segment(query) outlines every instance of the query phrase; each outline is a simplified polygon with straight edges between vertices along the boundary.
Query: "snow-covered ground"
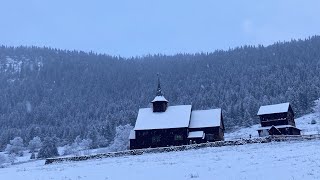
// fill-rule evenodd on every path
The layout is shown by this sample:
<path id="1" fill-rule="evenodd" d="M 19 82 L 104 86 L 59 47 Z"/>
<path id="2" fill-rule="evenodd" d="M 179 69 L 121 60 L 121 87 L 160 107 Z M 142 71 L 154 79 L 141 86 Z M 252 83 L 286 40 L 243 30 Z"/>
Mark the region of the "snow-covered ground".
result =
<path id="1" fill-rule="evenodd" d="M 307 141 L 277 142 L 262 144 L 250 144 L 238 146 L 233 146 L 215 147 L 177 152 L 173 152 L 111 158 L 78 162 L 68 162 L 48 165 L 44 165 L 44 160 L 31 161 L 23 163 L 23 157 L 19 159 L 20 163 L 3 168 L 0 168 L 0 180 L 4 180 L 8 179 L 13 180 L 55 179 L 59 180 L 64 179 L 93 179 L 97 180 L 116 179 L 151 179 L 155 180 L 174 179 L 222 179 L 238 179 L 281 179 L 296 180 L 320 179 L 320 140 Z M 297 127 L 304 130 L 304 134 L 317 133 L 320 126 L 319 117 L 314 114 L 310 114 L 297 119 L 296 120 Z M 230 133 L 226 133 L 226 139 L 231 138 L 248 138 L 250 133 L 253 137 L 257 136 L 256 129 L 258 125 L 252 127 L 246 128 Z M 311 124 L 312 119 L 317 120 L 317 124 Z"/>
<path id="2" fill-rule="evenodd" d="M 254 179 L 286 179 L 290 180 L 295 179 L 320 179 L 320 141 L 306 141 L 304 142 L 282 142 L 262 144 L 252 144 L 237 146 L 221 147 L 209 148 L 179 152 L 174 152 L 123 157 L 101 159 L 78 162 L 70 162 L 47 165 L 45 165 L 43 160 L 20 164 L 5 168 L 0 169 L 0 179 L 21 179 L 25 180 L 44 179 L 91 179 L 100 180 L 110 179 L 114 180 L 119 179 L 151 179 L 155 180 L 174 179 L 200 179 L 204 180 L 215 179 L 227 180 Z"/>
<path id="3" fill-rule="evenodd" d="M 304 135 L 315 134 L 320 134 L 320 115 L 318 114 L 313 114 L 313 113 L 301 117 L 297 119 L 296 120 L 296 127 L 297 127 L 303 131 L 300 132 Z M 311 121 L 314 120 L 316 121 L 316 124 L 311 124 Z"/>

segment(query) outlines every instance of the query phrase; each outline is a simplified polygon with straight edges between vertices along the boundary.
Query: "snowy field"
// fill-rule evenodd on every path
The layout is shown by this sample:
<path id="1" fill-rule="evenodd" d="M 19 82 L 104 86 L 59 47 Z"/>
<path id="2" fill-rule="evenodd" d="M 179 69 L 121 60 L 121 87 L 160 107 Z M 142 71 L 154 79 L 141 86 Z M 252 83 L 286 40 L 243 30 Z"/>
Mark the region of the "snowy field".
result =
<path id="1" fill-rule="evenodd" d="M 25 156 L 18 158 L 15 165 L 10 165 L 5 168 L 0 168 L 0 180 L 42 180 L 51 179 L 56 180 L 91 179 L 95 180 L 140 179 L 164 180 L 179 179 L 202 179 L 206 180 L 221 179 L 235 180 L 244 179 L 280 179 L 297 180 L 320 179 L 320 140 L 312 140 L 314 141 L 294 142 L 278 142 L 263 144 L 251 144 L 239 146 L 232 146 L 205 148 L 204 149 L 164 153 L 101 159 L 78 162 L 70 162 L 48 165 L 44 165 L 44 160 L 29 161 L 30 153 L 25 152 Z M 310 114 L 297 119 L 296 122 L 297 127 L 303 130 L 303 134 L 316 134 L 320 132 L 320 117 L 314 114 Z M 231 133 L 225 133 L 225 140 L 243 138 L 248 138 L 250 133 L 254 138 L 258 135 L 256 130 L 259 125 L 237 130 Z M 99 152 L 100 150 L 91 150 L 90 154 Z M 315 124 L 310 124 L 314 118 L 318 122 Z"/>
<path id="2" fill-rule="evenodd" d="M 249 179 L 286 179 L 290 180 L 297 179 L 320 179 L 320 141 L 307 141 L 303 142 L 282 142 L 263 144 L 253 144 L 238 146 L 208 148 L 197 150 L 192 150 L 180 152 L 174 152 L 125 157 L 111 158 L 78 162 L 71 162 L 48 165 L 44 165 L 44 161 L 42 160 L 16 165 L 0 169 L 0 180 L 13 179 L 33 180 L 52 179 L 56 180 L 73 179 L 115 180 L 136 179 L 150 179 L 154 180 L 175 179 L 195 179 L 199 180 L 224 179 L 232 180 Z"/>

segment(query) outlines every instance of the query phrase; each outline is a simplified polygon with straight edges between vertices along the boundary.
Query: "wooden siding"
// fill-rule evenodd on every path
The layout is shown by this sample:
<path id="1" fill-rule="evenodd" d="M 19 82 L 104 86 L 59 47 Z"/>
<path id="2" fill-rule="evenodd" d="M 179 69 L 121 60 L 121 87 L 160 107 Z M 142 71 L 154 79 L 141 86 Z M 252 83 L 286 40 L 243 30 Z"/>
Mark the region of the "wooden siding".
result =
<path id="1" fill-rule="evenodd" d="M 158 147 L 175 146 L 184 145 L 188 143 L 187 134 L 188 136 L 188 129 L 186 128 L 174 128 L 170 129 L 166 129 L 146 130 L 137 130 L 136 133 L 135 147 L 132 149 L 151 148 Z M 181 135 L 182 139 L 178 139 L 174 137 Z"/>
<path id="2" fill-rule="evenodd" d="M 295 126 L 294 115 L 294 113 L 290 105 L 288 111 L 288 112 L 281 113 L 267 114 L 258 116 L 260 117 L 260 122 L 262 127 L 265 127 L 275 125 L 273 126 L 282 125 L 290 125 Z"/>
<path id="3" fill-rule="evenodd" d="M 203 131 L 205 134 L 205 142 L 211 142 L 224 140 L 224 131 L 222 127 L 221 126 L 219 127 L 215 127 L 199 128 L 190 128 L 189 131 Z M 208 135 L 213 135 L 213 140 L 208 139 Z"/>
<path id="4" fill-rule="evenodd" d="M 163 101 L 159 101 L 151 103 L 153 104 L 153 112 L 165 112 L 167 108 L 167 102 Z"/>
<path id="5" fill-rule="evenodd" d="M 280 132 L 280 134 L 271 129 L 269 132 L 269 135 L 300 135 L 300 130 L 296 128 L 290 127 L 286 128 L 277 128 Z M 260 137 L 263 135 L 261 134 L 263 130 L 258 130 L 259 135 Z"/>

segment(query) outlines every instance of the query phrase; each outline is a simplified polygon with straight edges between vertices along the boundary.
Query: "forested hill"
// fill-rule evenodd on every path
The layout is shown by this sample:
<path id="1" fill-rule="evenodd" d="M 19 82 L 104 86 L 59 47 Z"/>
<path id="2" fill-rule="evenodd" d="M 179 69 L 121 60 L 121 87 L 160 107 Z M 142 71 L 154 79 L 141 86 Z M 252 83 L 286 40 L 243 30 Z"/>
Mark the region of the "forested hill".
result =
<path id="1" fill-rule="evenodd" d="M 301 115 L 310 111 L 314 100 L 320 96 L 320 37 L 316 36 L 308 39 L 275 44 L 267 47 L 260 46 L 256 47 L 245 46 L 226 51 L 217 51 L 212 53 L 188 54 L 179 54 L 174 56 L 158 55 L 127 59 L 91 53 L 32 47 L 0 47 L 0 144 L 3 148 L 14 136 L 22 136 L 26 143 L 35 136 L 55 136 L 59 138 L 61 143 L 71 142 L 78 134 L 83 138 L 92 138 L 97 146 L 113 139 L 115 126 L 129 123 L 134 124 L 139 107 L 147 107 L 155 95 L 156 87 L 156 73 L 160 73 L 165 97 L 170 101 L 170 105 L 187 104 L 193 104 L 193 109 L 222 108 L 226 126 L 230 129 L 236 126 L 247 126 L 258 122 L 256 115 L 259 106 L 274 103 L 291 102 L 297 116 Z"/>

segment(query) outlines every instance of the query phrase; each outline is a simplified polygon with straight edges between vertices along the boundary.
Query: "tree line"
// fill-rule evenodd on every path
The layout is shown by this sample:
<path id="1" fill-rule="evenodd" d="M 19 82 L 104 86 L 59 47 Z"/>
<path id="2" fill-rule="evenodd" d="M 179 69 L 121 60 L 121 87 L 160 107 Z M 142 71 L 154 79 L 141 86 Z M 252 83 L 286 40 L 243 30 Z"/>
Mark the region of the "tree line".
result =
<path id="1" fill-rule="evenodd" d="M 303 40 L 293 40 L 289 42 L 278 42 L 269 46 L 244 46 L 224 51 L 216 51 L 211 53 L 181 54 L 170 56 L 159 54 L 140 57 L 124 58 L 117 56 L 112 56 L 91 52 L 71 51 L 42 47 L 12 47 L 0 46 L 0 149 L 5 149 L 6 145 L 15 137 L 22 137 L 25 143 L 36 137 L 55 137 L 59 145 L 72 144 L 78 135 L 82 139 L 90 139 L 92 148 L 109 146 L 115 137 L 117 126 L 128 124 L 134 125 L 139 108 L 150 106 L 150 102 L 155 96 L 157 81 L 156 73 L 160 73 L 162 86 L 165 96 L 169 101 L 169 105 L 192 104 L 194 109 L 222 108 L 225 124 L 228 130 L 242 126 L 249 126 L 259 122 L 256 116 L 259 106 L 275 103 L 288 102 L 292 104 L 295 114 L 299 116 L 312 111 L 313 101 L 319 98 L 320 86 L 320 36 L 316 36 Z"/>

